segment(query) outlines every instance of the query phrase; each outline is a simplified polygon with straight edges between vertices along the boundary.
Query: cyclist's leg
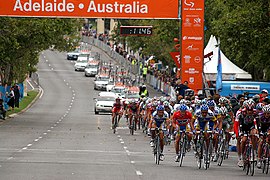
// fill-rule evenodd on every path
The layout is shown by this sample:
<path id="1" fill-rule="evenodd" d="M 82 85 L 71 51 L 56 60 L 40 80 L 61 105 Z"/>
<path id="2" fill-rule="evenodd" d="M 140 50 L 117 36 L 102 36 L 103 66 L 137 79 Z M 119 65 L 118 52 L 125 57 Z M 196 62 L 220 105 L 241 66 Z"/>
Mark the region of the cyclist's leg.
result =
<path id="1" fill-rule="evenodd" d="M 252 134 L 251 139 L 254 151 L 255 149 L 256 151 L 257 147 L 258 137 L 254 135 L 258 134 L 258 130 L 254 128 L 250 131 L 251 136 Z"/>

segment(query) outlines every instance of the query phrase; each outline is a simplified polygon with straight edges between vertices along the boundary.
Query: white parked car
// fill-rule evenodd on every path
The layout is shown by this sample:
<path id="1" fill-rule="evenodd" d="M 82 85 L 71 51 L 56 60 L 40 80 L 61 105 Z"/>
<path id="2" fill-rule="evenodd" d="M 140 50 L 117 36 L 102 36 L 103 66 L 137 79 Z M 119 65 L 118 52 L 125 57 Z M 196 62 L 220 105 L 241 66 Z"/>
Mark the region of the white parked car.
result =
<path id="1" fill-rule="evenodd" d="M 111 112 L 112 110 L 113 105 L 115 102 L 115 97 L 103 96 L 99 96 L 99 97 L 95 99 L 95 105 L 94 110 L 95 114 L 99 114 L 99 112 Z"/>
<path id="2" fill-rule="evenodd" d="M 118 97 L 125 98 L 125 95 L 128 90 L 125 86 L 114 86 L 111 90 L 111 92 L 115 93 Z"/>
<path id="3" fill-rule="evenodd" d="M 88 60 L 80 60 L 78 59 L 74 66 L 75 71 L 84 71 L 86 66 L 88 62 Z"/>
<path id="4" fill-rule="evenodd" d="M 92 60 L 91 62 L 90 60 L 85 68 L 85 75 L 86 77 L 93 76 L 97 75 L 99 71 L 99 61 L 96 61 Z"/>
<path id="5" fill-rule="evenodd" d="M 98 96 L 103 97 L 112 97 L 117 98 L 117 95 L 115 93 L 111 92 L 99 92 Z"/>
<path id="6" fill-rule="evenodd" d="M 116 84 L 112 81 L 109 81 L 109 82 L 106 87 L 106 91 L 110 92 L 115 85 Z"/>
<path id="7" fill-rule="evenodd" d="M 110 80 L 110 79 L 109 75 L 100 75 L 96 76 L 94 83 L 94 89 L 97 90 L 106 90 L 106 87 Z"/>

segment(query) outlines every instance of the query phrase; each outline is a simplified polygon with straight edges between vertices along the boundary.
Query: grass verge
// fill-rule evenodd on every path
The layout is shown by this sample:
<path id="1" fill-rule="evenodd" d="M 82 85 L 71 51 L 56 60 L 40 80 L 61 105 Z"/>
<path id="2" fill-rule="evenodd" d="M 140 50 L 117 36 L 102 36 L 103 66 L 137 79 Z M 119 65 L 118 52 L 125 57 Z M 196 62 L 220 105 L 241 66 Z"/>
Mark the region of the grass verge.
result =
<path id="1" fill-rule="evenodd" d="M 7 111 L 7 116 L 14 113 L 18 113 L 25 109 L 35 98 L 38 94 L 38 91 L 34 90 L 30 91 L 26 94 L 28 95 L 26 96 L 20 101 L 19 108 L 14 108 L 14 110 L 11 110 Z"/>

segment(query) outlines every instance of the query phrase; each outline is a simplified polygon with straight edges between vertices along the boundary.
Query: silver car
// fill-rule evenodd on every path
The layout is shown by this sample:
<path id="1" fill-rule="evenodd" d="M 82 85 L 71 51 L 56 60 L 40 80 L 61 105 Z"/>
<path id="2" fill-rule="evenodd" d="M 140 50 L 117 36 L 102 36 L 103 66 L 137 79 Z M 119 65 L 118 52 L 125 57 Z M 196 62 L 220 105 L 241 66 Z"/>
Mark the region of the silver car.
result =
<path id="1" fill-rule="evenodd" d="M 95 106 L 94 110 L 95 114 L 99 114 L 99 112 L 110 112 L 111 114 L 113 106 L 113 105 L 115 102 L 115 97 L 103 96 L 103 97 L 101 96 L 97 98 L 95 98 Z"/>
<path id="2" fill-rule="evenodd" d="M 107 84 L 109 83 L 110 79 L 110 77 L 108 76 L 100 76 L 96 77 L 96 78 L 94 82 L 94 89 L 97 90 L 106 90 Z"/>

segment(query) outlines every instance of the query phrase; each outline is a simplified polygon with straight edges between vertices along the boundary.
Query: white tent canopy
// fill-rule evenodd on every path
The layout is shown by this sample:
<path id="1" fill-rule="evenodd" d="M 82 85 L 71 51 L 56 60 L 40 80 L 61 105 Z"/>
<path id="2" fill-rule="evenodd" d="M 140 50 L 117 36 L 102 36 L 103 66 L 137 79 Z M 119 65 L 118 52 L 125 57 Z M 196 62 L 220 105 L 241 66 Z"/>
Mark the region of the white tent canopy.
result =
<path id="1" fill-rule="evenodd" d="M 218 50 L 217 43 L 218 45 L 216 38 L 212 34 L 207 45 L 204 50 L 205 55 L 211 52 L 213 52 L 213 54 L 210 58 L 212 59 L 210 61 L 209 58 L 204 58 L 204 72 L 207 80 L 215 81 L 216 79 L 217 70 L 218 58 Z M 230 61 L 223 53 L 221 50 L 221 54 L 222 72 L 222 79 L 225 80 L 247 79 L 252 79 L 252 76 L 247 72 L 241 69 Z"/>

